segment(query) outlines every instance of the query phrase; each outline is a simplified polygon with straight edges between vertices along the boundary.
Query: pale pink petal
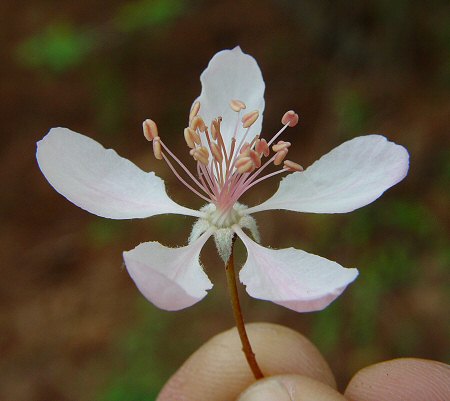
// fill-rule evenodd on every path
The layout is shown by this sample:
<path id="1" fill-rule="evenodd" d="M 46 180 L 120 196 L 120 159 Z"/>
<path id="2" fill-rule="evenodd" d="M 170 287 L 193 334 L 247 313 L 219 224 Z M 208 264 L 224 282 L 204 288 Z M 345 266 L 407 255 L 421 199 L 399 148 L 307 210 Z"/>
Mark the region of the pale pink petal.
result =
<path id="1" fill-rule="evenodd" d="M 357 269 L 347 269 L 332 261 L 297 249 L 291 248 L 276 250 L 265 248 L 252 241 L 239 227 L 233 226 L 235 230 L 247 248 L 248 256 L 247 260 L 239 275 L 241 282 L 246 285 L 247 292 L 253 297 L 273 302 L 298 312 L 307 312 L 320 310 L 326 307 L 341 294 L 344 290 L 358 275 Z"/>
<path id="2" fill-rule="evenodd" d="M 172 311 L 186 308 L 196 303 L 206 296 L 208 290 L 212 288 L 212 284 L 203 270 L 199 260 L 199 254 L 204 244 L 211 234 L 208 230 L 198 239 L 188 246 L 177 248 L 168 248 L 157 242 L 150 242 L 142 243 L 132 250 L 123 253 L 126 266 L 129 273 L 138 288 L 147 299 L 159 308 Z"/>
<path id="3" fill-rule="evenodd" d="M 242 111 L 240 116 L 257 109 L 261 115 L 251 128 L 251 138 L 261 132 L 262 116 L 265 104 L 264 99 L 265 84 L 259 67 L 255 59 L 249 55 L 242 52 L 238 46 L 231 50 L 223 50 L 214 55 L 200 77 L 202 88 L 200 97 L 195 100 L 200 101 L 201 105 L 199 114 L 209 126 L 213 118 L 223 117 L 221 131 L 226 145 L 229 146 L 238 120 L 238 114 L 230 109 L 230 100 L 239 100 L 244 102 L 248 108 Z M 237 136 L 238 143 L 245 130 L 241 127 Z"/>
<path id="4" fill-rule="evenodd" d="M 382 195 L 386 190 L 400 181 L 406 176 L 409 166 L 409 154 L 404 147 L 388 141 L 385 137 L 378 135 L 369 135 L 355 138 L 342 144 L 318 160 L 303 172 L 297 172 L 289 175 L 281 181 L 279 188 L 271 198 L 259 205 L 248 209 L 248 213 L 273 209 L 283 209 L 300 212 L 325 213 L 342 213 L 349 212 L 366 205 L 372 202 Z"/>
<path id="5" fill-rule="evenodd" d="M 167 213 L 200 216 L 199 212 L 180 206 L 170 199 L 165 190 L 164 182 L 152 172 L 148 173 L 143 171 L 127 159 L 120 157 L 114 150 L 106 149 L 97 142 L 90 138 L 72 131 L 66 128 L 53 128 L 42 140 L 37 143 L 37 158 L 40 169 L 51 185 L 62 195 L 76 205 L 96 215 L 114 219 L 121 219 L 140 218 Z"/>

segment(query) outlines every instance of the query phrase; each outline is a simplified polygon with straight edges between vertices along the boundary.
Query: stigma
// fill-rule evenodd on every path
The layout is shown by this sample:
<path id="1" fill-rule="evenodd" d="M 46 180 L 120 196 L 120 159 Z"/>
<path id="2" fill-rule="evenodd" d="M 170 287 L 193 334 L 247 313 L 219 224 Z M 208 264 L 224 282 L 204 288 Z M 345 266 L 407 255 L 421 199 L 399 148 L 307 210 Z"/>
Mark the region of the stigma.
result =
<path id="1" fill-rule="evenodd" d="M 261 115 L 258 110 L 247 111 L 247 105 L 239 99 L 230 99 L 229 106 L 236 116 L 234 132 L 223 136 L 222 127 L 222 116 L 217 116 L 211 121 L 205 122 L 201 115 L 201 104 L 197 101 L 193 104 L 189 116 L 189 124 L 183 131 L 184 139 L 190 155 L 194 161 L 195 167 L 193 172 L 167 147 L 159 135 L 156 123 L 150 119 L 146 119 L 143 124 L 144 137 L 153 144 L 153 152 L 156 160 L 164 160 L 182 184 L 198 196 L 210 204 L 214 205 L 214 216 L 210 216 L 212 224 L 218 227 L 229 226 L 237 222 L 238 216 L 234 206 L 241 197 L 251 188 L 262 181 L 279 174 L 303 171 L 302 165 L 287 159 L 288 154 L 291 143 L 278 139 L 288 127 L 294 127 L 298 124 L 299 118 L 298 114 L 291 110 L 287 111 L 281 118 L 282 128 L 268 140 L 252 133 L 252 128 Z M 275 171 L 267 172 L 269 166 L 275 167 Z"/>

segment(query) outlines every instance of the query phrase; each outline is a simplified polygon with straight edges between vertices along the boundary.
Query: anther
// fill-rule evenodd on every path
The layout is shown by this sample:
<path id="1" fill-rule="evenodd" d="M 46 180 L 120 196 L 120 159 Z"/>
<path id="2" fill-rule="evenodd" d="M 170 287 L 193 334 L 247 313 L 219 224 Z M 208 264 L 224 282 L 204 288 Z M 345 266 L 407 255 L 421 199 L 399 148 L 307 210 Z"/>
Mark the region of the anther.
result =
<path id="1" fill-rule="evenodd" d="M 269 155 L 270 151 L 269 147 L 266 140 L 264 139 L 259 139 L 256 141 L 255 148 L 256 152 L 260 154 L 265 154 L 263 155 L 267 157 Z"/>
<path id="2" fill-rule="evenodd" d="M 192 136 L 192 133 L 196 133 L 190 128 L 188 127 L 184 129 L 184 137 L 187 144 L 189 148 L 193 149 L 195 147 L 195 143 Z"/>
<path id="3" fill-rule="evenodd" d="M 247 156 L 239 158 L 236 162 L 236 166 L 235 164 L 237 170 L 240 174 L 244 173 L 248 173 L 253 171 L 255 167 L 253 162 L 251 158 Z"/>
<path id="4" fill-rule="evenodd" d="M 190 132 L 192 140 L 198 145 L 202 144 L 201 143 L 200 135 L 196 132 L 196 131 L 192 130 Z"/>
<path id="5" fill-rule="evenodd" d="M 149 141 L 151 141 L 158 137 L 158 131 L 156 123 L 152 120 L 150 119 L 146 119 L 143 123 L 143 131 L 145 138 Z"/>
<path id="6" fill-rule="evenodd" d="M 208 151 L 204 146 L 197 148 L 191 150 L 190 153 L 193 158 L 197 161 L 204 165 L 208 165 L 209 159 L 209 153 Z"/>
<path id="7" fill-rule="evenodd" d="M 230 101 L 230 107 L 231 107 L 233 111 L 238 112 L 241 110 L 246 109 L 246 107 L 245 103 L 239 100 L 235 99 Z"/>
<path id="8" fill-rule="evenodd" d="M 155 158 L 159 160 L 162 160 L 163 158 L 161 147 L 160 138 L 159 136 L 155 136 L 153 139 L 153 150 Z"/>
<path id="9" fill-rule="evenodd" d="M 285 160 L 284 163 L 284 169 L 288 170 L 286 171 L 296 172 L 300 172 L 304 170 L 304 168 L 300 165 L 294 162 L 289 160 Z"/>
<path id="10" fill-rule="evenodd" d="M 285 158 L 288 152 L 287 148 L 285 148 L 276 153 L 274 161 L 274 165 L 278 165 L 277 166 L 281 164 Z"/>
<path id="11" fill-rule="evenodd" d="M 218 144 L 214 142 L 211 142 L 210 145 L 210 149 L 212 154 L 214 158 L 217 162 L 221 163 L 223 159 L 223 155 L 220 148 Z"/>
<path id="12" fill-rule="evenodd" d="M 291 144 L 290 142 L 280 141 L 277 144 L 272 146 L 272 149 L 275 153 L 288 148 L 292 145 Z"/>
<path id="13" fill-rule="evenodd" d="M 244 142 L 244 143 L 241 147 L 239 151 L 240 155 L 247 156 L 249 155 L 250 148 L 251 148 L 249 143 L 248 142 Z"/>
<path id="14" fill-rule="evenodd" d="M 195 144 L 199 145 L 201 144 L 201 140 L 199 134 L 191 128 L 188 127 L 184 129 L 184 137 L 187 144 L 190 148 L 194 148 Z"/>
<path id="15" fill-rule="evenodd" d="M 243 116 L 241 122 L 242 120 L 243 126 L 244 128 L 248 128 L 257 120 L 259 116 L 259 112 L 256 110 L 255 110 Z"/>
<path id="16" fill-rule="evenodd" d="M 222 120 L 219 116 L 219 118 L 213 120 L 211 124 L 211 135 L 214 140 L 216 140 L 218 136 L 220 136 L 221 135 L 220 130 L 220 125 Z"/>
<path id="17" fill-rule="evenodd" d="M 250 150 L 249 152 L 249 156 L 252 160 L 253 164 L 254 164 L 255 168 L 257 168 L 261 167 L 261 159 L 259 154 L 254 150 Z"/>
<path id="18" fill-rule="evenodd" d="M 296 125 L 297 125 L 299 118 L 298 114 L 291 110 L 289 111 L 287 111 L 283 116 L 281 120 L 282 124 L 284 125 L 288 124 L 290 126 L 288 127 L 293 127 Z"/>
<path id="19" fill-rule="evenodd" d="M 200 109 L 200 103 L 199 101 L 195 101 L 193 105 L 190 112 L 189 117 L 189 122 L 197 115 Z"/>
<path id="20" fill-rule="evenodd" d="M 200 116 L 194 116 L 190 122 L 189 127 L 194 130 L 198 130 L 197 129 L 201 132 L 205 132 L 206 128 L 206 126 L 203 120 Z"/>

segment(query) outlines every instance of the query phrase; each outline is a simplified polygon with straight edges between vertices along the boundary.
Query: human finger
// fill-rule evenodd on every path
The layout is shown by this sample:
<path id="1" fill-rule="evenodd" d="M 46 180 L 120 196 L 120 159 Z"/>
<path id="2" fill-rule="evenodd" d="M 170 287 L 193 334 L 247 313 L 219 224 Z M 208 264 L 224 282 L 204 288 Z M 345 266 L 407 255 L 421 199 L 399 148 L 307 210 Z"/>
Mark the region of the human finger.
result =
<path id="1" fill-rule="evenodd" d="M 450 366 L 440 362 L 428 360 L 411 358 L 403 358 L 383 362 L 367 367 L 359 371 L 351 380 L 345 392 L 345 396 L 350 400 L 355 401 L 401 401 L 405 400 L 412 401 L 437 401 L 450 400 Z"/>
<path id="2" fill-rule="evenodd" d="M 213 401 L 234 401 L 243 390 L 252 384 L 255 380 L 248 366 L 243 353 L 237 330 L 233 328 L 214 337 L 195 352 L 168 381 L 159 395 L 157 401 L 171 401 L 175 400 L 192 401 L 204 400 Z M 307 339 L 299 333 L 283 326 L 265 323 L 255 323 L 246 325 L 248 335 L 260 367 L 265 376 L 281 374 L 297 374 L 307 376 L 332 387 L 336 386 L 334 377 L 328 365 L 316 347 Z"/>
<path id="3" fill-rule="evenodd" d="M 279 376 L 273 376 L 260 380 L 253 384 L 241 394 L 237 401 L 308 401 L 312 400 L 317 401 L 348 401 L 345 397 L 329 386 L 323 383 L 305 376 L 293 375 L 281 375 Z"/>

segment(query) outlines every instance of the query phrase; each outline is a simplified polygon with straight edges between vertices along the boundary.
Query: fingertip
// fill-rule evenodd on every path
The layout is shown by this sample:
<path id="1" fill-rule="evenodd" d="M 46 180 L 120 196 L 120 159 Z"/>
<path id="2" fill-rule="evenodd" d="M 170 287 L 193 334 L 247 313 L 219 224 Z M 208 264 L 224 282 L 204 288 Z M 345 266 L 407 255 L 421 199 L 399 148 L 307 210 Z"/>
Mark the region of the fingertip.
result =
<path id="1" fill-rule="evenodd" d="M 307 338 L 298 332 L 294 330 L 278 324 L 262 323 L 252 323 L 247 326 L 249 336 L 254 346 L 257 359 L 265 375 L 268 376 L 284 374 L 296 374 L 310 377 L 331 387 L 336 388 L 336 382 L 330 367 L 316 346 Z M 232 328 L 229 332 L 237 338 L 236 329 Z"/>
<path id="2" fill-rule="evenodd" d="M 236 398 L 241 392 L 255 381 L 245 359 L 237 331 L 233 328 L 215 336 L 196 351 L 168 381 L 159 395 L 158 401 L 171 401 L 175 400 L 192 401 L 204 400 L 213 401 L 227 401 Z M 265 323 L 255 323 L 246 325 L 249 337 L 259 365 L 265 376 L 285 374 L 296 374 L 308 376 L 331 387 L 336 387 L 335 380 L 330 368 L 316 347 L 305 337 L 293 330 L 283 326 Z"/>
<path id="3" fill-rule="evenodd" d="M 295 375 L 280 375 L 263 379 L 256 382 L 241 394 L 237 401 L 306 401 L 310 400 L 319 401 L 347 401 L 345 397 L 334 389 L 328 386 L 323 383 L 305 376 Z"/>
<path id="4" fill-rule="evenodd" d="M 378 401 L 382 400 L 397 401 L 401 401 L 405 400 L 412 401 L 437 401 L 450 400 L 450 366 L 440 362 L 428 360 L 412 358 L 403 358 L 382 362 L 365 368 L 356 373 L 350 382 L 345 392 L 345 396 L 352 401 Z"/>

